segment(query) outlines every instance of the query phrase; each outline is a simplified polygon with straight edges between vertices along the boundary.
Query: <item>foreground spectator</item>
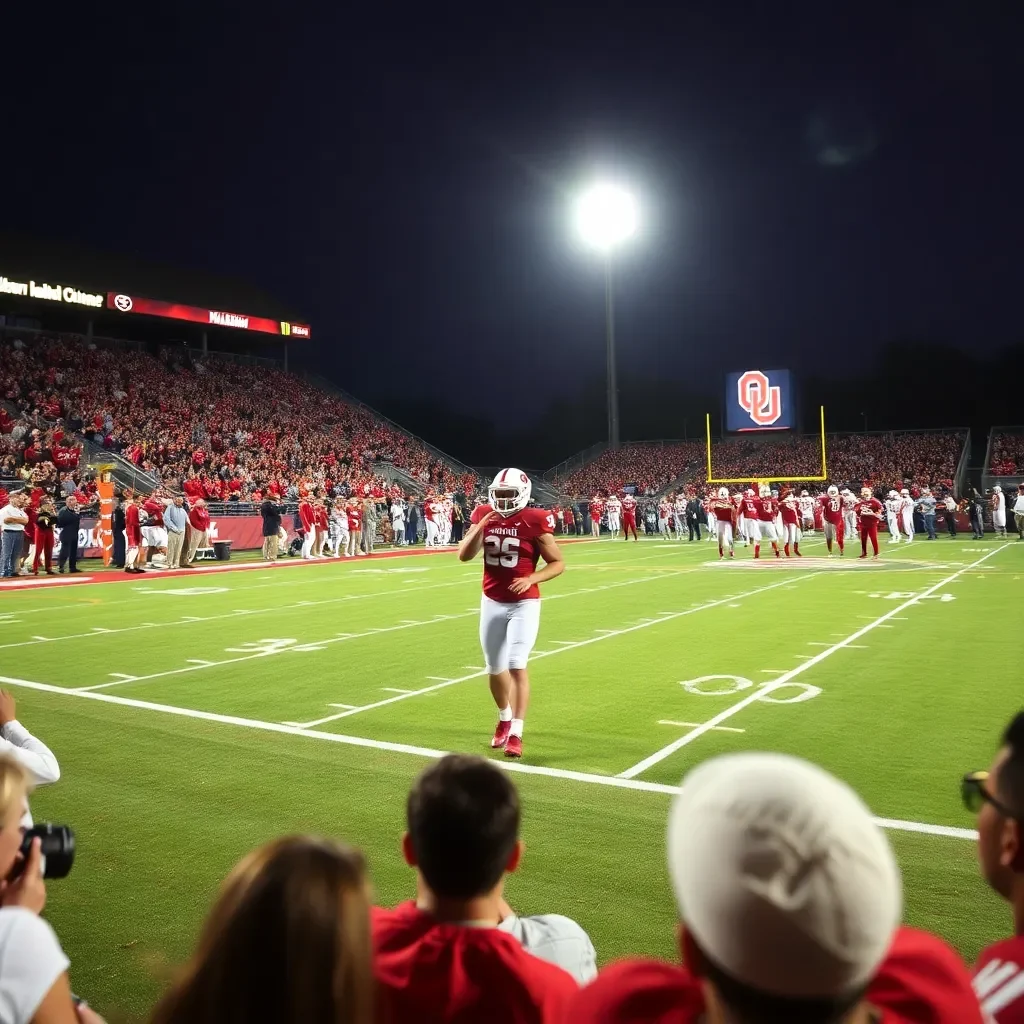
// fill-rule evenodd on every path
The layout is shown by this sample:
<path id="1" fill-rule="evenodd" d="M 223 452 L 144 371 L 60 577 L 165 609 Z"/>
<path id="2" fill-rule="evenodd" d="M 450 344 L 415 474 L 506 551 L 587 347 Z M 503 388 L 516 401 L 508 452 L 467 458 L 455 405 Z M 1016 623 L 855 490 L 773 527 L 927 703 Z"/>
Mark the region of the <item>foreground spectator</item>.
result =
<path id="1" fill-rule="evenodd" d="M 17 878 L 13 881 L 9 878 L 21 859 L 20 849 L 22 841 L 21 821 L 31 783 L 28 768 L 7 756 L 0 756 L 0 1019 L 6 1024 L 102 1024 L 102 1020 L 84 1004 L 74 1005 L 67 971 L 69 964 L 51 927 L 39 917 L 46 903 L 46 890 L 41 867 L 40 840 L 36 838 Z"/>
<path id="2" fill-rule="evenodd" d="M 650 961 L 628 961 L 608 968 L 574 1000 L 565 1019 L 573 1024 L 656 1022 L 663 1024 L 910 1024 L 982 1024 L 983 1018 L 966 969 L 953 951 L 932 935 L 899 927 L 902 903 L 901 878 L 890 846 L 865 805 L 848 787 L 814 765 L 785 755 L 752 753 L 713 758 L 688 774 L 671 810 L 668 833 L 668 866 L 683 924 L 679 931 L 685 967 Z"/>
<path id="3" fill-rule="evenodd" d="M 390 910 L 373 910 L 374 967 L 378 986 L 378 1024 L 465 1022 L 480 1021 L 489 1024 L 561 1024 L 568 1002 L 577 990 L 577 982 L 561 968 L 540 958 L 542 949 L 527 951 L 518 939 L 499 927 L 509 913 L 502 896 L 504 874 L 517 869 L 524 848 L 519 838 L 520 810 L 517 792 L 507 774 L 483 758 L 451 754 L 427 768 L 412 787 L 407 804 L 407 831 L 401 843 L 406 862 L 417 871 L 417 898 Z"/>
<path id="4" fill-rule="evenodd" d="M 977 814 L 978 858 L 982 873 L 989 886 L 1010 905 L 1013 917 L 1013 936 L 994 943 L 982 951 L 976 963 L 974 985 L 985 1010 L 1000 1024 L 1021 1024 L 1024 1020 L 1024 715 L 1023 711 L 1013 719 L 1005 730 L 1000 748 L 989 771 L 971 772 L 963 780 L 963 795 L 966 806 Z"/>
<path id="5" fill-rule="evenodd" d="M 362 854 L 335 842 L 305 837 L 286 837 L 269 843 L 247 855 L 230 873 L 206 921 L 196 951 L 179 980 L 163 998 L 151 1018 L 153 1024 L 325 1024 L 371 1024 L 373 1004 L 368 886 Z"/>
<path id="6" fill-rule="evenodd" d="M 0 755 L 12 758 L 28 770 L 31 782 L 36 786 L 56 782 L 60 777 L 60 769 L 55 755 L 44 743 L 34 736 L 16 719 L 16 699 L 5 689 L 0 689 Z M 32 821 L 26 806 L 26 811 L 22 824 L 27 827 L 31 827 Z"/>

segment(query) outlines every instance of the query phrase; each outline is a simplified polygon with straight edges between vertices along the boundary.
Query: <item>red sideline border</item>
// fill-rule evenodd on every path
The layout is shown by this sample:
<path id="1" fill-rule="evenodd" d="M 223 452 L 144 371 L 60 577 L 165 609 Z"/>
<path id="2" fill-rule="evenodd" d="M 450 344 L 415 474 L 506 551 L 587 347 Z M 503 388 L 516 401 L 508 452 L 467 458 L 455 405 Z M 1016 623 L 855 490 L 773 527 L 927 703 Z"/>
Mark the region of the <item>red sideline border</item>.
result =
<path id="1" fill-rule="evenodd" d="M 285 558 L 274 562 L 258 561 L 232 565 L 228 562 L 209 565 L 198 565 L 193 569 L 147 570 L 142 578 L 161 579 L 186 576 L 194 579 L 199 575 L 259 569 L 307 567 L 330 564 L 344 564 L 392 558 L 454 554 L 458 548 L 451 546 L 443 548 L 417 548 L 410 550 L 397 549 L 349 558 L 327 558 L 317 559 Z M 0 593 L 10 591 L 51 589 L 60 587 L 96 584 L 139 582 L 140 575 L 101 568 L 93 572 L 81 569 L 78 575 L 34 576 L 21 576 L 11 580 L 0 581 Z M 559 538 L 559 544 L 594 543 L 596 538 Z"/>

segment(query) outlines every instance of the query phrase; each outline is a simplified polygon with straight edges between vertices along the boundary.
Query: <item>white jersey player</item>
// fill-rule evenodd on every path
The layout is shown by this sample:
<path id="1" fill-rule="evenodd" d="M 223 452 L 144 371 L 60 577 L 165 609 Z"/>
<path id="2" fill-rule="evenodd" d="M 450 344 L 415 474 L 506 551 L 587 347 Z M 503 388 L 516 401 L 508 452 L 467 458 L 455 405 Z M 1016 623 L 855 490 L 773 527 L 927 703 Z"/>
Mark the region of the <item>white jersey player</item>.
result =
<path id="1" fill-rule="evenodd" d="M 533 486 L 524 472 L 510 468 L 499 472 L 488 489 L 489 504 L 477 506 L 472 515 L 472 526 L 458 548 L 459 561 L 468 562 L 483 550 L 484 571 L 480 621 L 480 640 L 492 694 L 500 715 L 490 746 L 504 749 L 505 757 L 520 758 L 525 715 L 531 694 L 526 664 L 538 636 L 540 619 L 540 591 L 538 585 L 558 576 L 565 570 L 562 555 L 554 539 L 555 515 L 545 510 L 528 507 Z M 537 569 L 540 558 L 546 563 L 542 569 Z"/>
<path id="2" fill-rule="evenodd" d="M 814 522 L 814 505 L 815 499 L 809 495 L 808 491 L 804 489 L 797 500 L 800 522 L 801 533 L 809 535 L 813 534 Z"/>
<path id="3" fill-rule="evenodd" d="M 855 509 L 858 499 L 849 489 L 844 487 L 840 493 L 843 509 L 844 531 L 845 537 L 856 537 L 858 532 L 857 527 L 857 518 Z"/>
<path id="4" fill-rule="evenodd" d="M 329 519 L 328 540 L 330 554 L 334 557 L 340 557 L 342 551 L 347 549 L 349 539 L 348 516 L 343 499 L 339 497 L 335 501 L 331 508 Z"/>
<path id="5" fill-rule="evenodd" d="M 405 510 L 403 504 L 400 499 L 395 499 L 391 505 L 390 510 L 390 515 L 393 534 L 393 543 L 397 546 L 402 546 L 405 542 Z"/>
<path id="6" fill-rule="evenodd" d="M 608 528 L 613 538 L 617 538 L 621 530 L 621 522 L 622 504 L 617 494 L 613 493 L 609 496 L 605 507 L 608 519 Z"/>
<path id="7" fill-rule="evenodd" d="M 992 511 L 992 518 L 994 530 L 997 537 L 1007 537 L 1006 522 L 1006 503 L 1005 496 L 1000 485 L 994 485 L 992 489 L 992 497 L 991 501 Z"/>
<path id="8" fill-rule="evenodd" d="M 912 542 L 914 535 L 914 520 L 913 522 L 914 502 L 907 487 L 900 490 L 899 515 L 899 519 L 903 534 L 905 535 L 908 543 Z"/>
<path id="9" fill-rule="evenodd" d="M 682 536 L 683 530 L 687 528 L 686 512 L 687 504 L 687 500 L 681 492 L 676 498 L 673 505 L 676 534 L 676 540 L 682 540 Z"/>
<path id="10" fill-rule="evenodd" d="M 891 489 L 888 494 L 885 504 L 885 509 L 888 529 L 890 534 L 890 543 L 899 543 L 900 539 L 899 518 L 900 501 L 901 501 L 899 493 L 895 489 Z"/>

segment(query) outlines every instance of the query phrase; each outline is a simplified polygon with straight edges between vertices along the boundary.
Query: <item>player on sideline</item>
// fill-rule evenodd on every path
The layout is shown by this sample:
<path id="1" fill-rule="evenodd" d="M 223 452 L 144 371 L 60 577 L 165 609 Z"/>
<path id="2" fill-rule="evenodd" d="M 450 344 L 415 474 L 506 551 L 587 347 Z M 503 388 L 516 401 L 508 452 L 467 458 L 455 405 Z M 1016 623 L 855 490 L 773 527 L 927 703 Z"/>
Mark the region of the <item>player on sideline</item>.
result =
<path id="1" fill-rule="evenodd" d="M 808 535 L 813 534 L 814 522 L 814 500 L 805 488 L 801 493 L 798 503 L 800 512 L 800 524 L 801 532 Z"/>
<path id="2" fill-rule="evenodd" d="M 522 758 L 524 721 L 530 694 L 527 664 L 540 628 L 540 593 L 538 585 L 562 574 L 565 566 L 554 536 L 555 516 L 544 510 L 527 507 L 533 486 L 525 473 L 511 467 L 500 472 L 488 489 L 489 504 L 477 505 L 471 516 L 472 526 L 458 548 L 459 561 L 470 562 L 483 548 L 484 568 L 479 635 L 491 691 L 500 715 L 490 746 L 504 749 L 505 757 Z M 541 557 L 546 564 L 543 569 L 536 568 Z"/>
<path id="3" fill-rule="evenodd" d="M 898 493 L 895 489 L 891 489 L 888 494 L 885 506 L 888 530 L 890 534 L 890 543 L 900 543 L 899 519 L 900 497 Z"/>
<path id="4" fill-rule="evenodd" d="M 608 499 L 606 507 L 608 518 L 608 527 L 613 539 L 617 539 L 620 529 L 620 517 L 622 509 L 622 504 L 616 493 L 612 492 Z"/>
<path id="5" fill-rule="evenodd" d="M 834 485 L 829 485 L 826 494 L 819 499 L 821 504 L 823 519 L 823 530 L 828 552 L 828 557 L 832 557 L 833 539 L 837 540 L 840 556 L 844 554 L 844 536 L 843 507 L 838 488 Z"/>
<path id="6" fill-rule="evenodd" d="M 900 494 L 900 517 L 904 533 L 906 537 L 906 543 L 912 543 L 914 534 L 913 514 L 914 512 L 914 502 L 910 495 L 909 489 L 902 488 Z"/>
<path id="7" fill-rule="evenodd" d="M 855 509 L 858 499 L 849 488 L 845 487 L 840 492 L 843 507 L 844 525 L 844 535 L 847 537 L 856 537 L 858 525 Z"/>
<path id="8" fill-rule="evenodd" d="M 632 531 L 634 541 L 637 542 L 638 538 L 636 526 L 636 510 L 637 504 L 635 496 L 629 493 L 625 493 L 621 501 L 623 525 L 623 539 L 628 541 L 630 531 Z"/>
<path id="9" fill-rule="evenodd" d="M 593 538 L 599 538 L 601 520 L 605 505 L 604 500 L 599 493 L 595 493 L 589 504 L 589 508 L 591 520 L 591 530 Z"/>
<path id="10" fill-rule="evenodd" d="M 1006 522 L 1006 501 L 1005 496 L 1000 485 L 994 485 L 992 489 L 991 501 L 992 513 L 992 520 L 995 534 L 997 538 L 1001 537 L 1005 539 L 1007 537 Z"/>
<path id="11" fill-rule="evenodd" d="M 717 534 L 719 554 L 720 559 L 724 557 L 724 549 L 728 546 L 730 559 L 735 557 L 733 530 L 733 524 L 735 508 L 730 498 L 728 488 L 724 486 L 719 488 L 717 496 L 710 501 L 709 529 L 712 523 Z"/>
<path id="12" fill-rule="evenodd" d="M 870 487 L 865 486 L 861 490 L 860 500 L 856 503 L 855 508 L 859 528 L 862 550 L 861 558 L 867 558 L 867 543 L 870 538 L 873 550 L 873 558 L 879 558 L 878 529 L 883 516 L 884 509 L 881 502 L 874 497 Z"/>

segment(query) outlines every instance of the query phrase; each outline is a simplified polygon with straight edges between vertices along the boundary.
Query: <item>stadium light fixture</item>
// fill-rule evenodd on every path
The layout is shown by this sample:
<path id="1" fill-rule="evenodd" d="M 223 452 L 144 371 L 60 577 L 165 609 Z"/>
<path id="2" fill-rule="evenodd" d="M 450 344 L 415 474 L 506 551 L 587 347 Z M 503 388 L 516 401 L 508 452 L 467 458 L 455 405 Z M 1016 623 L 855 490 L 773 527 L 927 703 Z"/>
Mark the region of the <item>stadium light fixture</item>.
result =
<path id="1" fill-rule="evenodd" d="M 638 203 L 630 190 L 611 182 L 599 182 L 582 191 L 575 203 L 574 216 L 577 233 L 584 243 L 602 255 L 605 269 L 605 300 L 608 424 L 608 443 L 613 450 L 620 444 L 617 378 L 615 348 L 613 253 L 637 234 L 640 220 Z"/>

